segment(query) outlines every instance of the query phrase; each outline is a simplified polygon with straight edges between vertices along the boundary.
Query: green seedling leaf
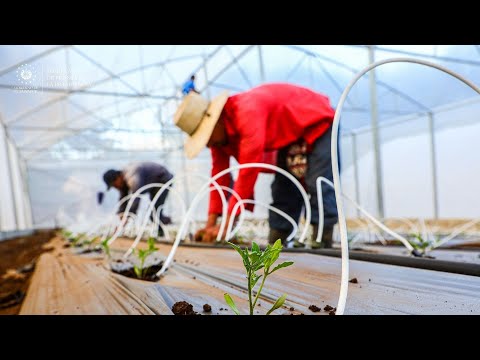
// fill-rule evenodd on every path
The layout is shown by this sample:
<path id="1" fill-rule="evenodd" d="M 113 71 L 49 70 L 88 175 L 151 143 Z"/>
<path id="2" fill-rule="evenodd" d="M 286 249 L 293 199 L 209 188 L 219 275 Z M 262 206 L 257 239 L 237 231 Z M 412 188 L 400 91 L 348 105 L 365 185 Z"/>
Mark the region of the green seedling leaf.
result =
<path id="1" fill-rule="evenodd" d="M 263 268 L 264 266 L 264 264 L 260 263 L 260 264 L 256 266 L 254 270 L 255 272 Z"/>
<path id="2" fill-rule="evenodd" d="M 253 272 L 251 284 L 252 290 L 258 281 L 263 275 L 258 275 L 254 273 Z"/>
<path id="3" fill-rule="evenodd" d="M 236 315 L 240 315 L 240 313 L 235 304 L 232 298 L 231 297 L 228 293 L 225 293 L 224 296 L 225 300 L 229 306 L 234 312 Z"/>
<path id="4" fill-rule="evenodd" d="M 110 248 L 108 243 L 109 239 L 110 238 L 107 238 L 103 241 L 102 241 L 101 245 L 105 252 L 108 257 L 110 257 Z"/>
<path id="5" fill-rule="evenodd" d="M 250 262 L 254 267 L 256 266 L 259 260 L 260 256 L 260 254 L 255 252 L 253 252 L 249 254 Z"/>
<path id="6" fill-rule="evenodd" d="M 159 249 L 155 247 L 155 239 L 154 237 L 150 237 L 147 242 L 148 244 L 148 250 L 149 252 L 153 252 L 155 251 Z"/>
<path id="7" fill-rule="evenodd" d="M 273 270 L 268 273 L 271 274 L 277 270 L 279 270 L 279 269 L 287 267 L 292 265 L 295 262 L 290 261 L 284 262 L 276 266 Z"/>
<path id="8" fill-rule="evenodd" d="M 84 240 L 82 244 L 83 245 L 89 245 L 93 243 L 93 239 L 89 240 Z"/>
<path id="9" fill-rule="evenodd" d="M 244 265 L 246 269 L 250 269 L 251 265 L 249 257 L 249 254 L 248 249 L 247 249 L 243 250 L 243 252 L 245 261 L 244 259 Z"/>
<path id="10" fill-rule="evenodd" d="M 283 247 L 282 242 L 281 244 L 281 239 L 278 239 L 274 244 L 272 247 L 272 249 L 278 250 L 280 251 Z"/>
<path id="11" fill-rule="evenodd" d="M 145 258 L 147 253 L 147 251 L 145 250 L 140 249 L 138 250 L 137 251 L 137 257 L 141 260 Z"/>
<path id="12" fill-rule="evenodd" d="M 271 248 L 266 250 L 266 252 L 268 255 L 266 260 L 265 261 L 265 268 L 269 268 L 275 263 L 278 258 L 283 246 L 282 247 L 281 241 L 282 240 L 278 239 Z"/>
<path id="13" fill-rule="evenodd" d="M 267 315 L 271 314 L 272 312 L 281 307 L 284 303 L 286 299 L 287 295 L 288 294 L 283 294 L 275 303 L 272 307 L 266 314 Z"/>
<path id="14" fill-rule="evenodd" d="M 240 254 L 243 260 L 244 264 L 248 264 L 248 252 L 246 255 L 244 252 L 240 247 L 230 242 L 226 242 L 230 245 Z"/>

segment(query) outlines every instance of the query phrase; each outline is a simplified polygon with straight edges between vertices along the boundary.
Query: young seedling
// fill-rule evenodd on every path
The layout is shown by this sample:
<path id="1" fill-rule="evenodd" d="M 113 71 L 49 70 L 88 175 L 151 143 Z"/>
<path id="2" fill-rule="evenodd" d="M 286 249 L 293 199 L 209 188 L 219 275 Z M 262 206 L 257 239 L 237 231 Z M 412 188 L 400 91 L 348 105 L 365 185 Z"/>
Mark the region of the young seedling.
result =
<path id="1" fill-rule="evenodd" d="M 273 245 L 268 245 L 264 251 L 261 251 L 257 243 L 253 242 L 251 250 L 247 248 L 243 250 L 238 246 L 229 242 L 228 243 L 241 255 L 247 276 L 248 288 L 249 310 L 250 315 L 253 315 L 254 310 L 264 286 L 267 277 L 279 269 L 287 267 L 294 263 L 290 261 L 284 262 L 276 266 L 272 270 L 272 267 L 277 260 L 283 247 L 279 238 Z M 224 297 L 227 303 L 236 315 L 241 315 L 233 300 L 229 294 L 225 292 Z M 287 295 L 283 294 L 266 314 L 267 316 L 282 306 L 286 299 Z M 262 276 L 263 278 L 254 298 L 254 288 L 258 281 Z M 259 270 L 263 270 L 262 274 L 256 274 Z"/>
<path id="2" fill-rule="evenodd" d="M 79 241 L 81 240 L 81 236 L 73 236 L 73 235 L 69 237 L 68 240 L 73 246 L 80 246 L 80 245 Z"/>
<path id="3" fill-rule="evenodd" d="M 72 236 L 73 235 L 71 231 L 63 230 L 62 231 L 62 236 L 63 236 L 65 240 L 69 240 L 70 236 L 71 238 Z"/>
<path id="4" fill-rule="evenodd" d="M 96 240 L 98 240 L 97 236 L 96 238 L 95 236 L 94 238 L 82 240 L 84 241 L 81 244 L 81 246 L 85 246 L 89 247 L 93 244 L 94 244 Z"/>
<path id="5" fill-rule="evenodd" d="M 110 239 L 110 237 L 108 237 L 103 241 L 101 242 L 101 246 L 103 249 L 108 258 L 110 258 L 110 248 L 108 243 Z"/>
<path id="6" fill-rule="evenodd" d="M 134 265 L 134 269 L 135 273 L 139 279 L 142 279 L 145 271 L 144 264 L 148 256 L 155 252 L 155 251 L 159 249 L 155 247 L 155 239 L 152 237 L 150 237 L 147 242 L 148 244 L 148 249 L 144 250 L 140 249 L 136 250 L 136 254 L 140 262 L 140 266 Z"/>
<path id="7" fill-rule="evenodd" d="M 409 241 L 413 248 L 419 251 L 423 254 L 425 253 L 426 249 L 430 246 L 430 242 L 428 240 L 424 240 L 422 236 L 420 234 L 416 233 L 410 235 L 413 237 L 413 239 Z"/>

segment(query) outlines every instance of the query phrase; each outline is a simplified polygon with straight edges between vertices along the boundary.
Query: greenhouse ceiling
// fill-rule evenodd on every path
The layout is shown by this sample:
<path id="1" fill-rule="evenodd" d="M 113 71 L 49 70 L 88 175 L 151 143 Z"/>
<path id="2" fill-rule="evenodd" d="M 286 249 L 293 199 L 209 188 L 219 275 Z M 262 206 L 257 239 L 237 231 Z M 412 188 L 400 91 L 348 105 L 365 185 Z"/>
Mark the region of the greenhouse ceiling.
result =
<path id="1" fill-rule="evenodd" d="M 28 162 L 85 159 L 108 159 L 130 154 L 157 152 L 166 153 L 182 147 L 183 135 L 173 126 L 172 116 L 181 98 L 181 86 L 192 74 L 196 75 L 197 88 L 208 98 L 226 89 L 232 94 L 249 89 L 264 82 L 290 82 L 302 85 L 327 94 L 335 107 L 343 90 L 354 75 L 372 61 L 402 56 L 425 59 L 444 66 L 459 73 L 475 83 L 480 83 L 480 47 L 476 45 L 387 46 L 301 45 L 244 45 L 74 46 L 0 46 L 0 118 L 8 136 L 16 146 L 22 159 Z M 374 75 L 366 75 L 357 84 L 347 99 L 345 111 L 342 117 L 342 130 L 353 133 L 370 125 L 372 78 L 375 82 L 378 119 L 381 124 L 406 116 L 419 116 L 434 112 L 439 108 L 476 99 L 475 94 L 470 88 L 441 72 L 416 64 L 394 63 L 377 68 Z"/>

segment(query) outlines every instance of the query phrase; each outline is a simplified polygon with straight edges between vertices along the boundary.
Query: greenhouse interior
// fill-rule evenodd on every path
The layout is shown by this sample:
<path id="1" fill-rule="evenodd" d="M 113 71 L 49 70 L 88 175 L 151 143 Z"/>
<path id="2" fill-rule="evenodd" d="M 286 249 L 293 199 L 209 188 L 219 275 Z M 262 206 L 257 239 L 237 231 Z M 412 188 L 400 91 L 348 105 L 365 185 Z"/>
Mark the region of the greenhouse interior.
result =
<path id="1" fill-rule="evenodd" d="M 43 315 L 426 315 L 480 314 L 480 214 L 476 204 L 480 202 L 480 168 L 475 159 L 480 150 L 480 45 L 17 45 L 0 45 L 0 314 Z"/>

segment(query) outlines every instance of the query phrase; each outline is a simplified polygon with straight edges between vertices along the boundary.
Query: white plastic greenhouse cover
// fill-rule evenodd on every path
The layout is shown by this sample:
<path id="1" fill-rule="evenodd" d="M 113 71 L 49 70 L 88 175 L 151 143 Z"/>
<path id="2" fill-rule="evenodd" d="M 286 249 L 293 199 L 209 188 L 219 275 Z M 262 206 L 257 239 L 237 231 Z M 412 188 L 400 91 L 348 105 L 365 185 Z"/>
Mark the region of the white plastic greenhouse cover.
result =
<path id="1" fill-rule="evenodd" d="M 480 85 L 480 47 L 476 45 L 387 46 L 255 45 L 66 46 L 0 46 L 0 231 L 59 225 L 105 213 L 114 203 L 118 194 L 107 193 L 106 203 L 99 207 L 95 202 L 96 191 L 105 190 L 100 175 L 109 168 L 120 168 L 130 161 L 151 160 L 166 164 L 174 173 L 191 172 L 208 172 L 210 167 L 209 153 L 205 150 L 196 160 L 186 160 L 182 155 L 183 134 L 172 125 L 172 116 L 181 97 L 181 86 L 192 74 L 196 75 L 196 87 L 208 98 L 227 88 L 232 95 L 266 82 L 290 82 L 308 87 L 328 95 L 334 107 L 348 81 L 371 61 L 398 56 L 421 58 L 444 65 Z M 434 217 L 431 166 L 431 117 L 434 131 L 437 184 L 437 215 L 443 217 L 477 217 L 476 205 L 480 200 L 476 186 L 480 181 L 480 171 L 477 164 L 480 100 L 473 91 L 446 74 L 414 64 L 396 63 L 379 67 L 375 73 L 376 102 L 371 101 L 372 86 L 368 75 L 362 78 L 349 95 L 341 122 L 342 177 L 346 192 L 354 196 L 369 210 L 376 214 L 376 193 L 371 121 L 373 102 L 378 106 L 378 115 L 385 216 Z M 203 181 L 193 177 L 177 185 L 189 200 Z M 268 188 L 273 176 L 262 175 L 256 189 Z M 269 191 L 257 191 L 260 201 L 269 202 Z M 266 217 L 264 210 L 257 209 L 253 216 Z M 169 211 L 174 214 L 179 210 L 168 201 Z M 355 183 L 354 140 L 357 172 Z M 200 207 L 206 208 L 207 198 Z"/>

